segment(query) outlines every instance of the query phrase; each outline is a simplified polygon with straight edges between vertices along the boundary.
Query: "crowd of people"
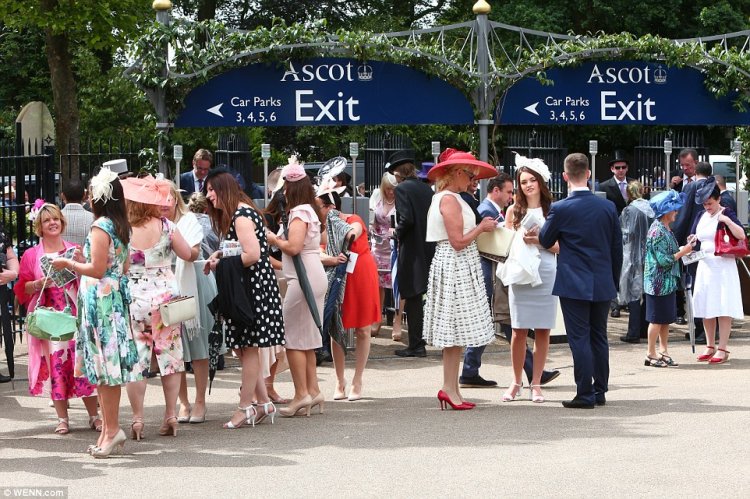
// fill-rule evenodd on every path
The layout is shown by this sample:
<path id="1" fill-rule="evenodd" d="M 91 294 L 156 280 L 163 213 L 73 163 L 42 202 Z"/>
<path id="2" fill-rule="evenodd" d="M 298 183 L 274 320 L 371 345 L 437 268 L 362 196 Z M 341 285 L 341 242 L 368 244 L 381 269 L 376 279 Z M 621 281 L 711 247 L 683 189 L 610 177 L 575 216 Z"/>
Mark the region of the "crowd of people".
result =
<path id="1" fill-rule="evenodd" d="M 479 374 L 482 352 L 495 336 L 495 322 L 510 343 L 510 383 L 500 400 L 510 403 L 522 397 L 525 373 L 531 402 L 544 403 L 542 386 L 559 377 L 559 371 L 544 370 L 551 336 L 561 311 L 574 362 L 575 398 L 562 404 L 571 409 L 605 405 L 609 374 L 608 313 L 620 304 L 629 306 L 630 320 L 624 342 L 636 343 L 647 336 L 646 367 L 677 367 L 668 349 L 669 325 L 678 319 L 678 288 L 688 275 L 688 304 L 704 326 L 706 349 L 696 360 L 716 364 L 727 362 L 731 319 L 743 317 L 735 260 L 714 254 L 717 230 L 744 240 L 744 229 L 732 210 L 722 205 L 721 190 L 693 149 L 682 152 L 685 176 L 681 193 L 671 189 L 644 199 L 642 184 L 626 177 L 628 163 L 619 157 L 612 163 L 613 181 L 602 183 L 607 200 L 592 194 L 587 156 L 576 153 L 565 158 L 563 174 L 570 196 L 553 204 L 549 187 L 550 171 L 543 161 L 516 155 L 515 178 L 461 150 L 446 149 L 421 180 L 412 150 L 397 151 L 388 161 L 369 222 L 342 211 L 342 168 L 330 170 L 314 182 L 294 156 L 266 185 L 271 202 L 263 210 L 257 207 L 230 170 L 211 168 L 211 154 L 201 149 L 193 157 L 193 170 L 180 178 L 183 189 L 161 177 L 127 175 L 123 162 L 103 166 L 86 187 L 77 180 L 67 182 L 62 193 L 65 208 L 38 200 L 30 213 L 39 242 L 17 259 L 8 236 L 2 235 L 0 285 L 10 284 L 29 316 L 40 306 L 77 316 L 79 326 L 72 340 L 29 338 L 29 390 L 32 395 L 50 397 L 58 418 L 54 433 L 69 433 L 68 399 L 81 398 L 89 415 L 88 426 L 100 435 L 87 451 L 97 459 L 122 450 L 128 437 L 138 442 L 150 434 L 143 406 L 148 376 L 159 373 L 165 401 L 158 435 L 177 437 L 180 424 L 206 422 L 209 375 L 227 350 L 239 359 L 241 379 L 237 408 L 223 425 L 228 430 L 324 410 L 326 398 L 318 383 L 319 351 L 330 352 L 337 380 L 332 400 L 359 401 L 364 395 L 371 338 L 381 327 L 387 290 L 394 300 L 393 340 L 400 341 L 402 316 L 408 326 L 407 346 L 394 352 L 400 357 L 424 357 L 426 344 L 442 349 L 443 377 L 437 396 L 441 409 L 470 410 L 476 406 L 462 395 L 461 388 L 496 386 Z M 477 239 L 500 230 L 514 234 L 505 254 L 480 253 Z M 288 366 L 294 387 L 293 398 L 284 400 L 273 387 L 275 375 Z M 129 435 L 120 426 L 120 397 L 124 385 L 132 414 Z M 356 337 L 351 382 L 346 377 L 347 330 Z M 478 181 L 488 179 L 486 199 L 475 198 Z M 186 373 L 193 372 L 195 393 L 191 403 Z M 685 267 L 679 261 L 687 255 L 697 262 Z M 533 351 L 526 343 L 533 329 Z"/>

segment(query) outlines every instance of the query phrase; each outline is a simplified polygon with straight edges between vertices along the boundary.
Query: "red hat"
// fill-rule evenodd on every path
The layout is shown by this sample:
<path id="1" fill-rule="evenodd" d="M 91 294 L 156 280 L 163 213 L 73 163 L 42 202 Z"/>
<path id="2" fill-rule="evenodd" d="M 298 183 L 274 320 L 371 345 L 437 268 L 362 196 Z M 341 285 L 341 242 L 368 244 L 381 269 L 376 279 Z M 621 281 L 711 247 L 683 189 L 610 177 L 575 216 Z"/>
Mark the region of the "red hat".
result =
<path id="1" fill-rule="evenodd" d="M 474 168 L 478 168 L 478 172 L 474 179 L 488 179 L 497 176 L 497 172 L 496 168 L 485 162 L 478 160 L 470 153 L 448 148 L 439 157 L 439 163 L 432 167 L 427 174 L 428 179 L 432 181 L 436 181 L 438 177 L 442 176 L 448 168 L 453 165 L 465 165 Z"/>

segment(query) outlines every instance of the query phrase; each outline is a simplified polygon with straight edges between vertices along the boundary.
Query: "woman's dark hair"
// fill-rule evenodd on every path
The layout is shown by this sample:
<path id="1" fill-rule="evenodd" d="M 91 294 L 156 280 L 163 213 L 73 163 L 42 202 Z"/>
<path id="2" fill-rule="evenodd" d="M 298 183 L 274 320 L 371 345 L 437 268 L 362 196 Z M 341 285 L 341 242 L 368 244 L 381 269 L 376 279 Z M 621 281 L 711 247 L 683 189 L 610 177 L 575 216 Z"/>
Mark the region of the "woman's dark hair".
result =
<path id="1" fill-rule="evenodd" d="M 266 217 L 272 219 L 277 225 L 281 217 L 281 205 L 286 203 L 284 195 L 283 189 L 280 189 L 274 193 L 265 210 L 263 210 Z"/>
<path id="2" fill-rule="evenodd" d="M 115 179 L 111 182 L 112 188 L 112 194 L 110 199 L 106 201 L 101 199 L 97 201 L 92 200 L 91 204 L 92 212 L 95 218 L 106 217 L 110 219 L 113 223 L 115 232 L 117 236 L 123 244 L 128 245 L 130 238 L 131 227 L 127 217 L 127 213 L 122 185 L 119 179 Z"/>
<path id="3" fill-rule="evenodd" d="M 324 219 L 315 201 L 315 192 L 308 176 L 297 181 L 291 182 L 286 180 L 285 185 L 286 209 L 288 211 L 297 206 L 308 204 L 313 208 L 321 224 L 324 224 Z"/>
<path id="4" fill-rule="evenodd" d="M 516 175 L 517 191 L 515 195 L 515 204 L 513 212 L 513 229 L 518 230 L 521 222 L 527 213 L 528 209 L 528 201 L 524 192 L 520 184 L 520 177 L 523 172 L 528 173 L 534 176 L 539 184 L 540 194 L 540 203 L 543 211 L 543 215 L 546 219 L 552 203 L 552 196 L 546 183 L 539 173 L 527 167 L 523 166 L 516 171 Z"/>
<path id="5" fill-rule="evenodd" d="M 721 191 L 718 185 L 716 185 L 711 193 L 709 197 L 712 198 L 716 200 L 720 200 L 721 196 Z"/>
<path id="6" fill-rule="evenodd" d="M 220 207 L 214 206 L 212 202 L 209 200 L 207 212 L 211 220 L 212 227 L 219 235 L 224 236 L 228 233 L 235 212 L 241 203 L 246 204 L 257 212 L 259 211 L 253 202 L 241 189 L 235 177 L 230 173 L 225 170 L 215 169 L 206 176 L 204 189 L 210 185 L 221 205 Z"/>
<path id="7" fill-rule="evenodd" d="M 340 195 L 336 192 L 331 192 L 323 195 L 318 196 L 322 201 L 325 206 L 334 206 L 336 210 L 341 211 L 341 199 Z"/>

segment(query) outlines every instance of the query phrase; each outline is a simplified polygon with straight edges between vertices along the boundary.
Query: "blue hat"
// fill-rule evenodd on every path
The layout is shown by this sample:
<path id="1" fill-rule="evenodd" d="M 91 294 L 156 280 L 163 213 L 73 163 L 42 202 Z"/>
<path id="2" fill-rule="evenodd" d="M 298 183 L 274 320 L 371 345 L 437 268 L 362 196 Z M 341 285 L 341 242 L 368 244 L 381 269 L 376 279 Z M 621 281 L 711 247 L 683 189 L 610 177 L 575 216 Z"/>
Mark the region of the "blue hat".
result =
<path id="1" fill-rule="evenodd" d="M 696 189 L 695 196 L 694 200 L 696 204 L 702 204 L 708 200 L 713 192 L 716 186 L 716 180 L 714 176 L 709 176 L 701 186 Z"/>
<path id="2" fill-rule="evenodd" d="M 435 163 L 433 162 L 423 162 L 422 161 L 420 170 L 417 173 L 418 178 L 423 179 L 421 180 L 426 180 L 428 175 L 429 170 L 433 167 Z"/>
<path id="3" fill-rule="evenodd" d="M 670 212 L 678 210 L 684 205 L 685 194 L 676 192 L 675 190 L 668 190 L 670 191 L 661 192 L 650 199 L 649 203 L 654 212 L 657 219 Z"/>

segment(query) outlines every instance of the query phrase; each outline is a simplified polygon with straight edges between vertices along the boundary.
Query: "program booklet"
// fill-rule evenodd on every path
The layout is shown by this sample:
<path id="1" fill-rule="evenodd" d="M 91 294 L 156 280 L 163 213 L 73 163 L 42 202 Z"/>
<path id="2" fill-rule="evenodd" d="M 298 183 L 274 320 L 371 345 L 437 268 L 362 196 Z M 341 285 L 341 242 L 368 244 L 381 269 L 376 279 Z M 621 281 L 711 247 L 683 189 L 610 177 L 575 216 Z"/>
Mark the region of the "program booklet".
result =
<path id="1" fill-rule="evenodd" d="M 51 266 L 52 259 L 45 255 L 43 255 L 40 259 L 41 268 L 45 276 L 50 280 L 54 282 L 56 286 L 61 287 L 76 279 L 76 274 L 68 269 L 56 270 Z M 76 248 L 72 247 L 67 250 L 56 258 L 72 258 Z"/>

